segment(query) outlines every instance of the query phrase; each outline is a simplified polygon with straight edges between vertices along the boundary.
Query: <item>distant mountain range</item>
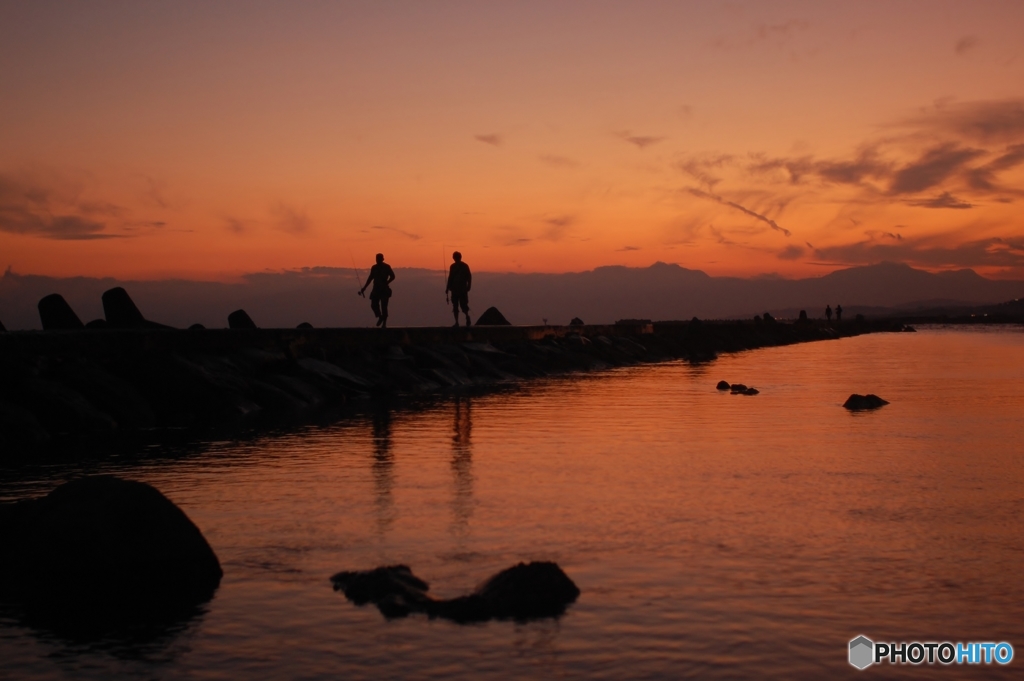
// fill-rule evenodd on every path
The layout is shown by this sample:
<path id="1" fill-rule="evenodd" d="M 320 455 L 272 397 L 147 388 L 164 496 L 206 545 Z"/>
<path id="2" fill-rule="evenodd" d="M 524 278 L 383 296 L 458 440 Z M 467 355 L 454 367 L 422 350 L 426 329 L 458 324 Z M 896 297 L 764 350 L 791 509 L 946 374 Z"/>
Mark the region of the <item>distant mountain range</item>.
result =
<path id="1" fill-rule="evenodd" d="M 803 279 L 715 277 L 673 264 L 657 263 L 646 268 L 602 267 L 586 272 L 557 274 L 476 273 L 470 299 L 475 316 L 494 305 L 514 324 L 565 324 L 575 316 L 589 323 L 608 323 L 628 317 L 661 320 L 700 318 L 747 318 L 766 312 L 780 318 L 795 317 L 802 308 L 813 318 L 822 317 L 826 305 L 842 304 L 848 318 L 859 312 L 874 316 L 899 308 L 904 310 L 967 307 L 1000 303 L 1024 297 L 1024 280 L 989 280 L 968 269 L 933 274 L 901 264 L 887 263 L 839 270 L 823 276 Z M 225 327 L 228 313 L 243 307 L 260 327 L 291 327 L 305 321 L 317 326 L 371 326 L 374 320 L 366 300 L 355 295 L 360 283 L 350 269 L 318 267 L 292 271 L 246 275 L 239 284 L 182 280 L 132 281 L 80 277 L 58 278 L 6 272 L 0 280 L 0 321 L 10 330 L 41 328 L 35 303 L 49 293 L 61 293 L 85 322 L 102 317 L 101 292 L 118 285 L 125 287 L 147 319 L 179 327 L 198 322 L 210 328 Z M 438 270 L 397 269 L 389 325 L 431 326 L 451 324 L 452 316 L 444 301 L 444 278 Z"/>

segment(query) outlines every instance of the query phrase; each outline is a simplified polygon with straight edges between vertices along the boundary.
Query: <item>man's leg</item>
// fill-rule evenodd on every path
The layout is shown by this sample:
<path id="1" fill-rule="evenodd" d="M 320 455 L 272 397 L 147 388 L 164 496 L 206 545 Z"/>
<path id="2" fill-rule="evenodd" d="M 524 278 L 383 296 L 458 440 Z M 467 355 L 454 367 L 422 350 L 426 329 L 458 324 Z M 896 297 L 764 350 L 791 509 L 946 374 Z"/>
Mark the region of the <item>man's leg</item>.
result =
<path id="1" fill-rule="evenodd" d="M 459 311 L 458 295 L 454 291 L 451 297 L 452 303 L 452 308 L 454 319 L 454 326 L 458 327 Z"/>
<path id="2" fill-rule="evenodd" d="M 466 325 L 468 328 L 471 324 L 469 313 L 468 298 L 468 293 L 462 295 L 461 301 L 461 305 L 463 313 L 466 321 Z"/>
<path id="3" fill-rule="evenodd" d="M 381 323 L 381 313 L 380 300 L 377 298 L 371 297 L 371 308 L 374 313 L 377 320 L 378 327 Z"/>
<path id="4" fill-rule="evenodd" d="M 380 304 L 381 311 L 380 318 L 380 324 L 382 328 L 386 328 L 387 324 L 388 312 L 388 307 L 389 299 L 386 295 L 381 297 Z"/>

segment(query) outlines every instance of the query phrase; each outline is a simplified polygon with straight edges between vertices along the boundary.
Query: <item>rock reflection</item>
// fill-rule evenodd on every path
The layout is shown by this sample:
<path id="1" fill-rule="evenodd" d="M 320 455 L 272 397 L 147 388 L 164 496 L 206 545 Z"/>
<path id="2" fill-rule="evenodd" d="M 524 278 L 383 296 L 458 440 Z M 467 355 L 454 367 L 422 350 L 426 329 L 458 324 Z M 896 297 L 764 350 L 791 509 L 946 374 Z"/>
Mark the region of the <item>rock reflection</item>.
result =
<path id="1" fill-rule="evenodd" d="M 452 434 L 452 451 L 451 468 L 453 475 L 454 490 L 452 504 L 452 533 L 458 536 L 467 535 L 474 505 L 473 494 L 472 447 L 471 443 L 472 427 L 471 398 L 458 397 L 454 402 L 454 416 Z"/>
<path id="2" fill-rule="evenodd" d="M 392 413 L 385 405 L 373 412 L 372 419 L 373 459 L 372 468 L 378 536 L 383 536 L 394 522 L 394 512 L 392 492 L 394 485 L 394 457 L 392 449 Z"/>
<path id="3" fill-rule="evenodd" d="M 150 663 L 172 664 L 187 649 L 187 640 L 202 626 L 209 604 L 183 606 L 174 613 L 162 613 L 157 616 L 127 620 L 109 617 L 104 612 L 72 613 L 42 609 L 0 605 L 0 621 L 7 620 L 43 643 L 56 646 L 55 658 L 86 653 L 101 653 L 123 660 L 138 660 Z M 12 637 L 16 635 L 0 625 L 0 638 Z"/>

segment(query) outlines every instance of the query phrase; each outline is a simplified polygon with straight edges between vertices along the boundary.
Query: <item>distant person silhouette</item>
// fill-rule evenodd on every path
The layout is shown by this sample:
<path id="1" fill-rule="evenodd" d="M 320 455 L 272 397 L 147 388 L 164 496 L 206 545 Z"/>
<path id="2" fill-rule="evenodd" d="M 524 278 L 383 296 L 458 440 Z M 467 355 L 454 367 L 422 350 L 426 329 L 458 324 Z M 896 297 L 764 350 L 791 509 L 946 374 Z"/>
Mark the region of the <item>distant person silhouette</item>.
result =
<path id="1" fill-rule="evenodd" d="M 832 310 L 830 306 L 831 305 L 827 305 L 825 313 L 828 321 L 831 321 L 832 315 Z"/>
<path id="2" fill-rule="evenodd" d="M 469 266 L 462 259 L 461 252 L 455 251 L 452 255 L 454 262 L 450 267 L 446 285 L 446 294 L 451 291 L 451 298 L 455 322 L 454 326 L 458 327 L 459 313 L 460 306 L 465 316 L 466 326 L 470 326 L 470 321 L 468 299 L 468 293 L 471 289 L 472 277 Z"/>
<path id="3" fill-rule="evenodd" d="M 371 308 L 377 318 L 376 325 L 386 329 L 388 314 L 388 301 L 392 294 L 389 284 L 396 278 L 392 267 L 384 262 L 384 255 L 379 252 L 376 256 L 376 264 L 371 267 L 367 280 L 359 292 L 360 296 L 372 282 L 373 286 L 370 294 Z"/>
<path id="4" fill-rule="evenodd" d="M 837 322 L 841 321 L 842 313 L 842 309 L 841 305 L 837 305 L 836 309 L 835 310 L 836 318 Z"/>

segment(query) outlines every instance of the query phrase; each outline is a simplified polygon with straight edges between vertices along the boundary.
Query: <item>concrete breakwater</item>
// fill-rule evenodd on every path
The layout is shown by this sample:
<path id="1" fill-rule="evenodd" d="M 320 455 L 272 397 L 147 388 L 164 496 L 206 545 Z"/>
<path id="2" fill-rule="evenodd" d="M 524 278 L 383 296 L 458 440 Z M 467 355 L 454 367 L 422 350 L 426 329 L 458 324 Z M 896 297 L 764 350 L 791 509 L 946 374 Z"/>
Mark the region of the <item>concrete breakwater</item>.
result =
<path id="1" fill-rule="evenodd" d="M 0 333 L 0 452 L 26 452 L 83 439 L 100 440 L 122 433 L 148 431 L 157 439 L 161 428 L 202 428 L 238 423 L 260 425 L 305 418 L 321 411 L 351 406 L 377 395 L 422 395 L 487 388 L 543 376 L 675 359 L 712 361 L 718 353 L 903 329 L 901 323 L 861 320 L 833 326 L 815 322 L 787 323 L 770 320 L 707 322 L 703 321 L 577 326 L 361 329 L 109 329 Z"/>

